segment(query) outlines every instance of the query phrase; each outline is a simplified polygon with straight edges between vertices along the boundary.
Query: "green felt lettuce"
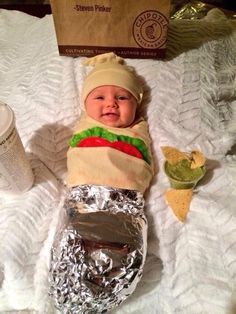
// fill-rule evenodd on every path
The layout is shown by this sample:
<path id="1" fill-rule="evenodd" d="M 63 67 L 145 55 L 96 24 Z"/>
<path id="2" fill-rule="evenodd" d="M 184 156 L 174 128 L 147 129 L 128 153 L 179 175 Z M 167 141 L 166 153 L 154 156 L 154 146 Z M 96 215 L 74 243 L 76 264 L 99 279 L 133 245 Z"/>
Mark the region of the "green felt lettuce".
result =
<path id="1" fill-rule="evenodd" d="M 142 155 L 143 159 L 148 163 L 150 164 L 150 162 L 148 154 L 148 150 L 143 140 L 139 139 L 140 138 L 135 138 L 124 135 L 118 135 L 111 132 L 103 128 L 99 127 L 92 127 L 94 128 L 87 129 L 79 133 L 73 135 L 71 139 L 69 141 L 69 145 L 72 147 L 76 147 L 81 140 L 90 137 L 99 137 L 108 140 L 109 142 L 122 141 L 132 145 L 138 149 Z"/>

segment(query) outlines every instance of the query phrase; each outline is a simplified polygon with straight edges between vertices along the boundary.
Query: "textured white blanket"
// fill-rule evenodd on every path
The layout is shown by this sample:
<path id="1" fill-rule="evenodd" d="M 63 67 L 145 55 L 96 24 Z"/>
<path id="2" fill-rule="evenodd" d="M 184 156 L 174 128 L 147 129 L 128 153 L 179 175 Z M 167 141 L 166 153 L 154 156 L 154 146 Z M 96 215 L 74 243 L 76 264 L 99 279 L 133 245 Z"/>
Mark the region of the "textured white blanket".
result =
<path id="1" fill-rule="evenodd" d="M 136 291 L 115 313 L 156 314 L 172 313 L 195 314 L 233 314 L 236 310 L 236 89 L 236 26 L 218 10 L 211 10 L 203 20 L 171 21 L 168 39 L 168 60 L 164 61 L 126 59 L 146 80 L 146 94 L 147 114 L 156 162 L 159 171 L 147 196 L 147 213 L 149 224 L 148 256 L 143 278 Z M 17 126 L 34 170 L 35 182 L 33 188 L 22 196 L 9 198 L 0 197 L 0 313 L 23 310 L 33 313 L 56 313 L 47 295 L 47 277 L 49 252 L 65 191 L 63 181 L 66 171 L 66 160 L 67 140 L 71 133 L 71 129 L 80 112 L 78 96 L 85 73 L 80 58 L 58 57 L 52 15 L 40 19 L 15 11 L 0 10 L 0 98 L 15 110 Z M 206 176 L 194 195 L 186 224 L 179 223 L 165 203 L 163 195 L 169 185 L 162 168 L 163 157 L 160 151 L 160 145 L 172 145 L 184 150 L 201 149 L 208 158 Z"/>

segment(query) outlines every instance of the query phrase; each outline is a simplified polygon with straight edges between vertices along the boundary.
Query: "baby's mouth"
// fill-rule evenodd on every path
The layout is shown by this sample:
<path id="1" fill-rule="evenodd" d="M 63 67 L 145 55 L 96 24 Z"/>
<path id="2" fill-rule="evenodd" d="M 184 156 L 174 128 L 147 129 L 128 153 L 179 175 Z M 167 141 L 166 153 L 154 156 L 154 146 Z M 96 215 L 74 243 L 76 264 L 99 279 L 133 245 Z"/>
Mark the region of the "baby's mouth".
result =
<path id="1" fill-rule="evenodd" d="M 102 114 L 102 116 L 118 116 L 118 114 L 113 112 L 110 112 Z"/>
<path id="2" fill-rule="evenodd" d="M 113 122 L 112 123 L 118 120 L 119 118 L 119 114 L 114 112 L 109 112 L 102 114 L 102 116 L 103 122 L 104 120 L 107 124 L 109 121 L 109 123 Z"/>

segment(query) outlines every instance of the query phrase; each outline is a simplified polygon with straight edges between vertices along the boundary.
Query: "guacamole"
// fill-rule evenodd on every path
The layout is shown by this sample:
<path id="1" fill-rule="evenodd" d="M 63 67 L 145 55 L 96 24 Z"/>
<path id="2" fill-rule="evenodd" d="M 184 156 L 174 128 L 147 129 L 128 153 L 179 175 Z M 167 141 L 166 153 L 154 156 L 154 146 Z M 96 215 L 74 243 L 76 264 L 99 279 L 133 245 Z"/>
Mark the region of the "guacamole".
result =
<path id="1" fill-rule="evenodd" d="M 167 176 L 168 176 L 172 187 L 176 189 L 182 189 L 193 188 L 200 179 L 204 176 L 205 172 L 205 168 L 204 166 L 193 169 L 191 169 L 191 164 L 190 160 L 186 159 L 183 159 L 175 165 L 171 165 L 167 160 L 165 163 L 165 172 Z"/>
<path id="2" fill-rule="evenodd" d="M 193 169 L 190 168 L 190 161 L 186 159 L 183 159 L 183 160 L 179 162 L 175 165 L 170 165 L 167 161 L 166 166 L 166 171 L 168 175 L 169 176 L 174 179 L 180 181 L 185 181 L 187 182 L 194 181 L 203 175 L 203 171 L 202 167 L 200 167 Z"/>

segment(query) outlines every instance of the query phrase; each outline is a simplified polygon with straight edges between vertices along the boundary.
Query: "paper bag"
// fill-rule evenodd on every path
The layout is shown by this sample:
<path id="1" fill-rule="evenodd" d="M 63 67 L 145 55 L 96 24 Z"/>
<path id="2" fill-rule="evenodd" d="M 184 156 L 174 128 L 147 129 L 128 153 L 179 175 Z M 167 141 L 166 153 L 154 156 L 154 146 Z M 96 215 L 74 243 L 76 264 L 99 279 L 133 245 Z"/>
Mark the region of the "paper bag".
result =
<path id="1" fill-rule="evenodd" d="M 163 58 L 165 54 L 168 24 L 170 8 L 170 0 L 90 0 L 51 0 L 51 5 L 58 45 L 60 55 L 75 56 L 85 56 L 90 57 L 99 54 L 112 51 L 118 55 L 129 58 Z"/>

